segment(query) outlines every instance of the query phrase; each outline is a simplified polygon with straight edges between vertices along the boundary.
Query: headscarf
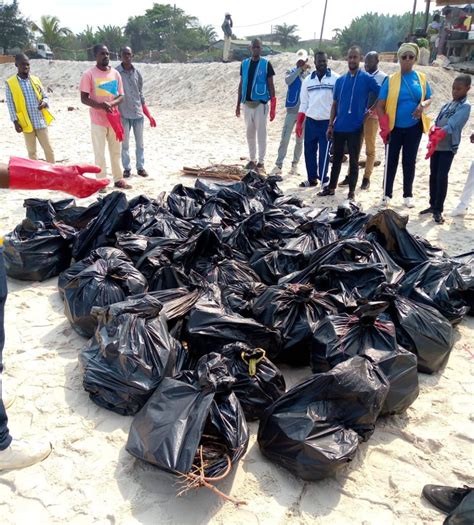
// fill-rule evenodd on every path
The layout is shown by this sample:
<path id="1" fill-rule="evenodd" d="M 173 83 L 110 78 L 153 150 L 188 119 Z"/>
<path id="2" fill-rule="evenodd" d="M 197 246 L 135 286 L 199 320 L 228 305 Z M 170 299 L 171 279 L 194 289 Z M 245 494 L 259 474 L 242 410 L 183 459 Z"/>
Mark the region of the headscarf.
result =
<path id="1" fill-rule="evenodd" d="M 415 43 L 403 43 L 398 50 L 397 54 L 397 58 L 400 59 L 400 58 L 404 53 L 409 52 L 414 54 L 415 56 L 415 62 L 419 61 L 418 60 L 420 51 L 418 45 Z"/>

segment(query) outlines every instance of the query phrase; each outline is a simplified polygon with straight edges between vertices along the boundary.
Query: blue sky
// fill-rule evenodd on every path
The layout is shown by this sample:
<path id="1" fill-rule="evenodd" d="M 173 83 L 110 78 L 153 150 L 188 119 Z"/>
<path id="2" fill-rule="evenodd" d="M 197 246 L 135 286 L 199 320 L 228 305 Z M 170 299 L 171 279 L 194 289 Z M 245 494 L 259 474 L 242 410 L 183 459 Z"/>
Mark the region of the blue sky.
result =
<path id="1" fill-rule="evenodd" d="M 319 37 L 324 6 L 324 0 L 278 0 L 258 2 L 251 0 L 229 1 L 183 0 L 170 3 L 197 17 L 201 24 L 213 24 L 220 34 L 220 27 L 226 11 L 230 11 L 234 19 L 234 32 L 239 37 L 258 32 L 270 32 L 272 25 L 283 23 L 298 24 L 299 34 L 304 39 Z M 87 25 L 97 26 L 110 24 L 124 26 L 130 16 L 139 15 L 152 6 L 153 1 L 134 0 L 125 8 L 126 3 L 119 0 L 71 0 L 67 1 L 49 0 L 19 0 L 20 9 L 24 15 L 35 21 L 39 21 L 40 16 L 45 14 L 58 16 L 62 25 L 78 33 Z M 345 27 L 355 17 L 369 11 L 397 14 L 413 10 L 413 0 L 329 0 L 324 35 L 325 39 L 332 37 L 332 29 Z M 426 6 L 424 0 L 418 0 L 418 10 L 423 10 Z"/>

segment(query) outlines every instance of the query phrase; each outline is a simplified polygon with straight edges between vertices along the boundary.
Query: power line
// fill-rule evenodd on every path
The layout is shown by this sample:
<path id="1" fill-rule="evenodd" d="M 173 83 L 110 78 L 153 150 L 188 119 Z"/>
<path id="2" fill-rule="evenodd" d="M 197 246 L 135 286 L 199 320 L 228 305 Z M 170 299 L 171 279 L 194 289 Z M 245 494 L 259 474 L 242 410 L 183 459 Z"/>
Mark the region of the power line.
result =
<path id="1" fill-rule="evenodd" d="M 304 8 L 314 2 L 311 0 L 304 4 L 286 13 L 274 18 L 268 20 L 253 24 L 238 26 L 233 26 L 237 29 L 259 26 L 265 24 L 278 20 L 287 16 L 299 10 Z"/>

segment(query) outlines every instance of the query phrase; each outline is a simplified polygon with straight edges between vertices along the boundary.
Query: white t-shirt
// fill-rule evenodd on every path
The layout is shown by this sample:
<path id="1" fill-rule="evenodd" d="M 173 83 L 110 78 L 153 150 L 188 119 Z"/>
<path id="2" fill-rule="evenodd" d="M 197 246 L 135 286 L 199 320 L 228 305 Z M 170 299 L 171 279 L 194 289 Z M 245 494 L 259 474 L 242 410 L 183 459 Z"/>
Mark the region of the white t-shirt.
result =
<path id="1" fill-rule="evenodd" d="M 319 80 L 316 70 L 304 80 L 302 85 L 300 97 L 300 105 L 299 112 L 303 112 L 306 116 L 315 120 L 329 120 L 333 99 L 333 92 L 335 83 L 339 75 L 328 68 L 327 73 Z"/>

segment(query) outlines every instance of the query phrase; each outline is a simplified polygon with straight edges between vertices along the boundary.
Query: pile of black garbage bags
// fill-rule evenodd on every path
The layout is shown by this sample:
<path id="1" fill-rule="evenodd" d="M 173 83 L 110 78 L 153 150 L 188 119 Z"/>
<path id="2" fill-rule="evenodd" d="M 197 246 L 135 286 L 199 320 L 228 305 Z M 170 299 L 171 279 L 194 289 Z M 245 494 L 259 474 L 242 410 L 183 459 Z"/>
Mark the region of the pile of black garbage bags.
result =
<path id="1" fill-rule="evenodd" d="M 5 240 L 6 271 L 12 278 L 39 281 L 59 275 L 58 285 L 71 326 L 89 341 L 79 354 L 85 388 L 96 404 L 120 414 L 134 416 L 126 448 L 131 454 L 169 472 L 185 474 L 200 468 L 208 480 L 221 477 L 245 453 L 249 439 L 248 420 L 259 420 L 258 441 L 263 454 L 305 480 L 317 480 L 333 474 L 353 458 L 360 443 L 371 438 L 378 417 L 402 413 L 418 398 L 418 372 L 434 373 L 446 366 L 453 343 L 453 326 L 474 310 L 474 252 L 452 257 L 406 229 L 407 219 L 389 209 L 370 215 L 351 203 L 335 209 L 307 207 L 297 196 L 283 196 L 273 176 L 265 178 L 251 172 L 239 183 L 196 183 L 194 189 L 180 185 L 155 199 L 142 195 L 128 201 L 124 193 L 114 192 L 86 207 L 77 206 L 73 200 L 54 202 L 37 199 L 25 200 L 26 218 Z M 306 368 L 307 379 L 287 391 L 280 364 Z"/>

